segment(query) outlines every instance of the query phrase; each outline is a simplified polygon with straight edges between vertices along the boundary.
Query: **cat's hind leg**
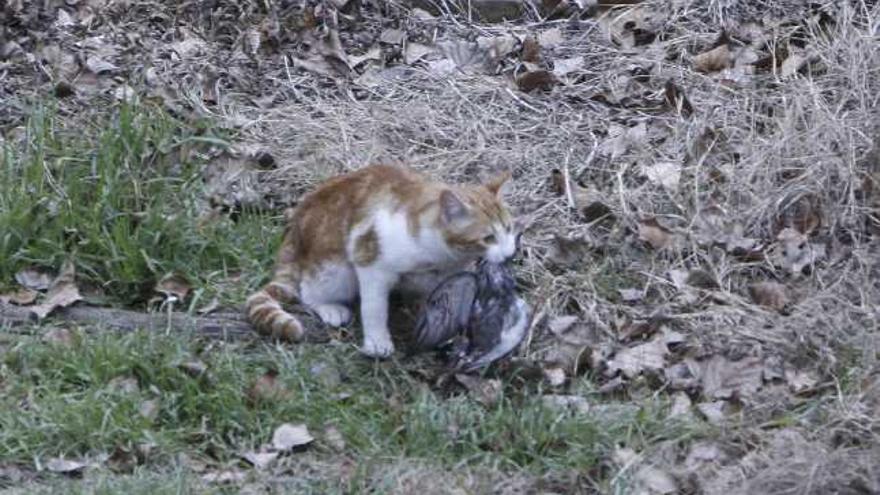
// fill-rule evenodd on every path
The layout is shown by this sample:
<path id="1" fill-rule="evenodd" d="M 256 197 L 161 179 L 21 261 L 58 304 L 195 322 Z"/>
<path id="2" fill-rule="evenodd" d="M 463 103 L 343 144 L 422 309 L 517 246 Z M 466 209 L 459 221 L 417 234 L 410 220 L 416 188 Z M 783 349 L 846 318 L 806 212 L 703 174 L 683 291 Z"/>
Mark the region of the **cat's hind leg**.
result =
<path id="1" fill-rule="evenodd" d="M 358 287 L 357 275 L 353 267 L 347 263 L 341 262 L 339 263 L 325 263 L 310 276 L 304 276 L 300 283 L 301 301 L 308 306 L 328 325 L 336 327 L 348 325 L 352 319 L 352 306 L 357 299 Z"/>

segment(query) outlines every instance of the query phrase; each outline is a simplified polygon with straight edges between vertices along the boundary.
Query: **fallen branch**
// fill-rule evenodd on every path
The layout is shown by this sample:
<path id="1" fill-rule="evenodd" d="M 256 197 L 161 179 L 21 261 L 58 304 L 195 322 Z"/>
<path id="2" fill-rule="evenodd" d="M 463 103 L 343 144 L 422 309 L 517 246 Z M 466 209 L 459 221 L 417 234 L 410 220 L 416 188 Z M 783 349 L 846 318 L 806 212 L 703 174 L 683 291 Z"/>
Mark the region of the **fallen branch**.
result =
<path id="1" fill-rule="evenodd" d="M 250 324 L 240 315 L 229 313 L 206 316 L 195 316 L 180 312 L 164 313 L 143 313 L 134 311 L 91 306 L 74 306 L 55 310 L 46 321 L 57 321 L 72 322 L 123 331 L 147 330 L 156 332 L 168 330 L 172 331 L 189 330 L 212 338 L 235 339 L 254 337 L 258 335 Z M 31 308 L 0 303 L 0 327 L 13 327 L 36 324 L 36 320 L 32 315 Z"/>

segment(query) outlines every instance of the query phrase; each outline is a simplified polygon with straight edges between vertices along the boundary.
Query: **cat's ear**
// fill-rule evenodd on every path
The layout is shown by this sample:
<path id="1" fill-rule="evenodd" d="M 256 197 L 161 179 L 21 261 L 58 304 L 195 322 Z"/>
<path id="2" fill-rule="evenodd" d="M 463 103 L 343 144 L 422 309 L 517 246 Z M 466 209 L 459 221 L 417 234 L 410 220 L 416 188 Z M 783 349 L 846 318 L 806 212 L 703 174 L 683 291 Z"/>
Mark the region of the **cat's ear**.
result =
<path id="1" fill-rule="evenodd" d="M 442 192 L 440 196 L 440 201 L 442 216 L 445 223 L 450 224 L 457 223 L 470 218 L 471 214 L 469 209 L 465 203 L 452 191 L 447 189 Z"/>
<path id="2" fill-rule="evenodd" d="M 508 183 L 512 176 L 510 170 L 505 170 L 492 178 L 484 184 L 487 190 L 498 197 L 502 197 L 510 187 L 503 187 Z"/>

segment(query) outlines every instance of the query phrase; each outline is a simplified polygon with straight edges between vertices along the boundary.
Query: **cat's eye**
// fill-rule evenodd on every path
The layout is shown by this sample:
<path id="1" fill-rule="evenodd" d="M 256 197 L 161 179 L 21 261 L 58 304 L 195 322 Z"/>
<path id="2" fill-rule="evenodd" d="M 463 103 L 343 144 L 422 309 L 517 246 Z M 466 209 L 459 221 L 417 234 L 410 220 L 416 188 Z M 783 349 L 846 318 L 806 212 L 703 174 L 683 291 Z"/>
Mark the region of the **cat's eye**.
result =
<path id="1" fill-rule="evenodd" d="M 496 240 L 496 236 L 493 234 L 489 234 L 483 238 L 483 242 L 487 244 L 490 244 L 495 242 Z"/>

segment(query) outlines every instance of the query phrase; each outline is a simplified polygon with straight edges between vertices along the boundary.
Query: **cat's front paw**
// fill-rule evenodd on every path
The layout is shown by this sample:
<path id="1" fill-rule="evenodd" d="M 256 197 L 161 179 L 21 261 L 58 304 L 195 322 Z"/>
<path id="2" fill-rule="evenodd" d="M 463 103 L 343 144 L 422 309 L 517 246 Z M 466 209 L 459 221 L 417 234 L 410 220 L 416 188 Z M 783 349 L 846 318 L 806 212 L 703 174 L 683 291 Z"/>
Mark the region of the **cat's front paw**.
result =
<path id="1" fill-rule="evenodd" d="M 365 355 L 377 359 L 386 359 L 392 356 L 394 352 L 394 346 L 390 339 L 365 338 L 361 351 Z"/>

